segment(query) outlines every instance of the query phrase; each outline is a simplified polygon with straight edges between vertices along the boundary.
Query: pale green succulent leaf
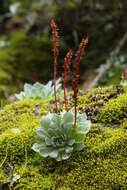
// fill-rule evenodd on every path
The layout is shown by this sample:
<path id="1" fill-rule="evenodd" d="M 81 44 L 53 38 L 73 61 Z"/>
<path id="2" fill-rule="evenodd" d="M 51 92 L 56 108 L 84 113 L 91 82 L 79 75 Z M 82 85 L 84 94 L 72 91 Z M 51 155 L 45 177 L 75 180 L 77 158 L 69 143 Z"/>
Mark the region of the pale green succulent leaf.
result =
<path id="1" fill-rule="evenodd" d="M 42 116 L 41 121 L 41 126 L 46 129 L 48 130 L 48 126 L 49 128 L 51 124 L 51 118 L 50 120 L 51 116 L 49 113 L 48 115 L 44 116 Z"/>
<path id="2" fill-rule="evenodd" d="M 70 112 L 66 112 L 63 116 L 63 122 L 64 124 L 69 123 L 73 123 L 73 122 L 74 118 L 73 120 L 74 117 L 72 113 Z"/>
<path id="3" fill-rule="evenodd" d="M 42 144 L 35 143 L 32 147 L 32 150 L 36 151 L 34 152 L 39 152 L 39 151 L 42 146 Z"/>
<path id="4" fill-rule="evenodd" d="M 25 99 L 25 94 L 22 90 L 20 93 L 15 95 L 16 99 L 20 100 L 21 101 Z"/>
<path id="5" fill-rule="evenodd" d="M 55 126 L 57 126 L 57 128 L 59 128 L 61 124 L 61 116 L 56 114 L 54 114 L 53 118 L 52 116 L 52 121 Z"/>
<path id="6" fill-rule="evenodd" d="M 82 133 L 85 135 L 90 131 L 91 122 L 87 120 L 87 122 L 85 124 L 86 127 L 83 127 Z"/>
<path id="7" fill-rule="evenodd" d="M 49 152 L 48 149 L 40 149 L 39 153 L 40 153 L 41 156 L 45 158 L 49 156 Z"/>
<path id="8" fill-rule="evenodd" d="M 84 143 L 78 143 L 74 145 L 74 151 L 79 151 L 83 150 L 85 146 Z"/>
<path id="9" fill-rule="evenodd" d="M 52 128 L 50 128 L 52 127 L 48 128 L 48 134 L 51 136 L 55 136 L 55 131 L 53 125 Z"/>
<path id="10" fill-rule="evenodd" d="M 32 96 L 32 92 L 31 91 L 32 85 L 26 83 L 24 86 L 24 93 L 26 98 L 30 98 Z"/>
<path id="11" fill-rule="evenodd" d="M 52 158 L 57 158 L 58 154 L 58 150 L 53 150 L 53 151 L 49 153 L 49 156 Z"/>
<path id="12" fill-rule="evenodd" d="M 70 156 L 70 154 L 68 154 L 65 152 L 63 152 L 62 155 L 62 160 L 67 160 Z"/>
<path id="13" fill-rule="evenodd" d="M 69 139 L 67 143 L 70 147 L 71 146 L 75 143 L 75 139 L 71 139 L 70 140 Z"/>
<path id="14" fill-rule="evenodd" d="M 16 96 L 17 100 L 21 100 L 20 101 L 24 99 L 32 98 L 37 99 L 35 98 L 42 99 L 46 99 L 50 98 L 54 96 L 54 87 L 52 81 L 50 81 L 45 85 L 42 84 L 38 82 L 34 83 L 36 84 L 31 85 L 26 83 L 24 86 L 24 91 L 22 93 L 16 94 Z M 58 95 L 62 93 L 63 93 L 60 82 L 60 81 L 59 79 L 56 83 L 56 94 Z"/>
<path id="15" fill-rule="evenodd" d="M 52 142 L 50 138 L 46 137 L 45 140 L 45 142 L 47 146 L 51 146 Z"/>
<path id="16" fill-rule="evenodd" d="M 65 148 L 65 152 L 68 154 L 69 154 L 73 151 L 73 147 L 66 146 L 68 147 Z"/>
<path id="17" fill-rule="evenodd" d="M 36 131 L 37 137 L 42 138 L 40 139 L 45 139 L 46 136 L 48 136 L 48 134 L 46 130 L 44 128 L 40 127 L 41 128 L 37 128 Z"/>
<path id="18" fill-rule="evenodd" d="M 84 135 L 79 133 L 75 136 L 75 141 L 76 143 L 80 143 L 84 141 Z"/>
<path id="19" fill-rule="evenodd" d="M 68 159 L 71 155 L 71 153 L 76 151 L 80 151 L 85 148 L 84 147 L 84 140 L 87 133 L 89 132 L 91 123 L 85 116 L 86 115 L 80 114 L 78 111 L 78 117 L 76 125 L 76 128 L 74 128 L 74 114 L 73 110 L 70 111 L 65 113 L 64 111 L 59 114 L 53 113 L 49 113 L 45 116 L 42 117 L 41 122 L 41 127 L 37 129 L 36 133 L 37 133 L 38 144 L 40 145 L 36 146 L 35 151 L 41 153 L 39 154 L 43 157 L 49 157 L 47 156 L 54 158 L 58 161 L 60 161 Z M 41 148 L 40 146 L 41 143 Z"/>

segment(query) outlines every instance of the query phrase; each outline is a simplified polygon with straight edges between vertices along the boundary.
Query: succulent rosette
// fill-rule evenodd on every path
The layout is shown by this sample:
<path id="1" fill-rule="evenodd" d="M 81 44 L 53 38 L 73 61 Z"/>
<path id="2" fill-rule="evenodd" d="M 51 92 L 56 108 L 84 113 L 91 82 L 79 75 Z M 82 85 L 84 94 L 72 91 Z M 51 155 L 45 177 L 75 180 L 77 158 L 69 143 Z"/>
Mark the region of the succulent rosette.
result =
<path id="1" fill-rule="evenodd" d="M 45 116 L 42 116 L 41 121 L 41 125 L 36 131 L 37 139 L 37 143 L 34 144 L 32 148 L 35 152 L 37 152 L 43 157 L 49 157 L 47 156 L 54 158 L 58 161 L 60 161 L 68 159 L 71 155 L 71 153 L 76 151 L 80 151 L 85 148 L 84 147 L 84 140 L 86 135 L 89 131 L 90 129 L 91 123 L 87 118 L 86 114 L 84 113 L 80 114 L 78 111 L 77 116 L 77 123 L 76 128 L 73 127 L 74 123 L 74 112 L 75 111 L 71 110 L 68 112 L 62 112 L 59 114 L 53 113 L 49 113 Z"/>
<path id="2" fill-rule="evenodd" d="M 21 100 L 32 98 L 35 99 L 37 98 L 40 99 L 46 99 L 54 96 L 54 86 L 52 82 L 53 81 L 49 81 L 46 85 L 40 84 L 42 83 L 37 82 L 34 84 L 33 85 L 29 84 L 26 83 L 24 86 L 24 91 L 22 91 L 18 94 L 16 94 L 17 101 L 18 100 L 22 101 Z M 60 80 L 59 78 L 56 82 L 56 91 L 57 95 L 61 93 L 62 93 L 61 82 L 60 84 Z"/>

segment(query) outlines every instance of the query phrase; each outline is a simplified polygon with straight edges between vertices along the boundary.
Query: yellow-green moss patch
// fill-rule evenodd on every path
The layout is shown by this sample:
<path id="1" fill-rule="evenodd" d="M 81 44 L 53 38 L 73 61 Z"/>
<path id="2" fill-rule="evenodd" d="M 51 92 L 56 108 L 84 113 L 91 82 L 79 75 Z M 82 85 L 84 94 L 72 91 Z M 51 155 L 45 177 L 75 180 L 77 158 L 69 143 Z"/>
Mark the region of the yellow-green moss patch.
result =
<path id="1" fill-rule="evenodd" d="M 14 168 L 14 172 L 20 175 L 20 179 L 14 184 L 15 189 L 22 189 L 26 190 L 31 189 L 37 189 L 48 190 L 52 189 L 56 190 L 67 189 L 94 189 L 92 190 L 101 189 L 126 189 L 127 187 L 126 181 L 127 175 L 127 132 L 120 129 L 115 130 L 109 129 L 104 132 L 98 127 L 93 126 L 91 133 L 87 137 L 85 141 L 86 146 L 84 151 L 75 154 L 68 160 L 60 163 L 55 161 L 51 159 L 42 159 L 39 155 L 31 151 L 31 148 L 27 147 L 27 159 L 24 154 L 24 161 L 20 160 L 20 163 L 14 164 L 10 162 Z M 1 183 L 6 183 L 6 179 L 8 179 L 9 174 L 4 174 L 4 181 Z M 30 156 L 29 151 L 32 152 Z M 5 166 L 4 163 L 3 170 Z"/>
<path id="2" fill-rule="evenodd" d="M 117 124 L 121 123 L 121 121 L 125 118 L 127 118 L 127 92 L 126 94 L 120 95 L 117 99 L 111 100 L 107 103 L 101 111 L 99 117 L 98 116 L 98 121 L 102 122 L 100 123 L 109 124 L 107 123 L 113 124 Z"/>
<path id="3" fill-rule="evenodd" d="M 105 128 L 97 124 L 92 125 L 90 133 L 86 137 L 85 142 L 85 148 L 83 151 L 75 153 L 66 161 L 58 162 L 50 158 L 43 159 L 39 154 L 34 152 L 31 148 L 35 141 L 36 128 L 39 127 L 41 115 L 45 114 L 53 108 L 53 103 L 46 102 L 39 100 L 33 100 L 32 99 L 13 103 L 13 104 L 7 106 L 2 110 L 0 112 L 0 189 L 4 188 L 5 186 L 10 190 L 13 188 L 15 190 L 54 190 L 105 190 L 127 189 L 127 185 L 126 181 L 127 177 L 127 131 L 125 126 L 118 129 Z M 104 108 L 101 112 L 101 118 L 104 109 L 111 114 L 115 113 L 116 107 L 112 102 L 120 102 L 121 107 L 119 109 L 123 111 L 123 107 L 127 105 L 125 103 L 127 95 L 124 94 L 109 101 L 109 103 L 105 102 Z M 85 107 L 88 100 L 88 95 L 79 98 L 79 106 Z M 21 177 L 15 182 L 13 182 L 13 177 L 15 174 Z M 126 120 L 122 125 L 126 126 Z M 121 118 L 126 118 L 123 114 Z M 105 119 L 105 114 L 103 114 L 103 118 Z M 110 105 L 112 105 L 112 109 L 110 109 Z M 108 119 L 104 121 L 108 123 Z M 115 118 L 116 114 L 112 116 Z"/>

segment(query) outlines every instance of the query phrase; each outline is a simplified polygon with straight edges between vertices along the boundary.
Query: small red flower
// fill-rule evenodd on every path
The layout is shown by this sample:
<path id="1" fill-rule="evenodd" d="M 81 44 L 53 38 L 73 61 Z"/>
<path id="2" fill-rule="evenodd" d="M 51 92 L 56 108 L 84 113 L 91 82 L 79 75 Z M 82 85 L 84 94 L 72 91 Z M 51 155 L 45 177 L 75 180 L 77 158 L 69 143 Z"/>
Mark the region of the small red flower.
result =
<path id="1" fill-rule="evenodd" d="M 56 72 L 57 60 L 59 52 L 58 45 L 58 34 L 56 25 L 53 19 L 51 21 L 52 34 L 53 38 L 53 46 L 54 60 L 54 94 L 55 98 L 56 110 L 56 114 L 58 111 L 57 101 L 56 92 Z"/>
<path id="2" fill-rule="evenodd" d="M 63 71 L 62 76 L 64 83 L 64 93 L 65 107 L 66 111 L 68 111 L 67 104 L 66 90 L 65 85 L 66 87 L 66 77 L 69 67 L 69 66 L 71 62 L 72 54 L 72 50 L 70 50 L 66 55 L 64 59 L 64 66 L 63 64 L 64 72 Z"/>
<path id="3" fill-rule="evenodd" d="M 72 84 L 72 88 L 74 92 L 75 106 L 74 105 L 75 109 L 75 116 L 74 127 L 76 127 L 77 111 L 77 102 L 78 86 L 78 78 L 79 72 L 80 62 L 85 48 L 88 42 L 88 37 L 84 38 L 83 38 L 76 53 L 76 55 L 74 67 L 73 71 Z"/>

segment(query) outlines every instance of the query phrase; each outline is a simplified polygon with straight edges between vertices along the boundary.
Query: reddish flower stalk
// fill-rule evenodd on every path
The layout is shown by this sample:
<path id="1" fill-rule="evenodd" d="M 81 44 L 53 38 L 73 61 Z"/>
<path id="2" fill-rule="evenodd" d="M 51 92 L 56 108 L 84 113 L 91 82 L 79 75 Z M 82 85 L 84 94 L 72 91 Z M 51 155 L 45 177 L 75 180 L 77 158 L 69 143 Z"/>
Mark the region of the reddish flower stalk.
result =
<path id="1" fill-rule="evenodd" d="M 78 79 L 79 69 L 81 58 L 83 54 L 85 48 L 88 42 L 88 37 L 84 38 L 83 38 L 76 53 L 76 55 L 74 67 L 72 81 L 72 86 L 74 93 L 75 107 L 74 105 L 75 111 L 75 115 L 74 124 L 74 128 L 76 128 L 77 114 L 77 102 L 78 86 Z"/>
<path id="2" fill-rule="evenodd" d="M 58 111 L 57 101 L 56 92 L 56 72 L 57 60 L 59 52 L 58 47 L 58 34 L 56 25 L 53 19 L 51 21 L 52 34 L 53 38 L 53 44 L 54 48 L 53 46 L 54 60 L 54 93 L 56 108 L 56 114 Z"/>
<path id="3" fill-rule="evenodd" d="M 63 71 L 62 76 L 64 83 L 64 93 L 65 107 L 66 111 L 68 111 L 67 102 L 66 91 L 66 87 L 65 89 L 66 85 L 66 77 L 69 67 L 69 66 L 71 62 L 70 61 L 72 57 L 72 50 L 70 50 L 66 55 L 64 59 L 64 66 L 63 64 L 64 72 Z"/>

